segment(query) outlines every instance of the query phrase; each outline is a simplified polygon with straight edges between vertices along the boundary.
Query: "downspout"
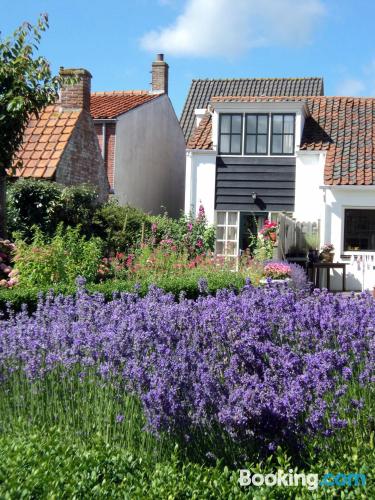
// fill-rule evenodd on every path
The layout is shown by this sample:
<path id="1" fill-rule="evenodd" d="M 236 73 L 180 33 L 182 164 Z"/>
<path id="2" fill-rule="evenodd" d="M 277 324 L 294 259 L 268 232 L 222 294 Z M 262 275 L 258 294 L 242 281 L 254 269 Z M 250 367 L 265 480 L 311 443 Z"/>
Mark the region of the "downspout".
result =
<path id="1" fill-rule="evenodd" d="M 103 121 L 102 124 L 102 156 L 105 163 L 106 145 L 106 122 Z"/>

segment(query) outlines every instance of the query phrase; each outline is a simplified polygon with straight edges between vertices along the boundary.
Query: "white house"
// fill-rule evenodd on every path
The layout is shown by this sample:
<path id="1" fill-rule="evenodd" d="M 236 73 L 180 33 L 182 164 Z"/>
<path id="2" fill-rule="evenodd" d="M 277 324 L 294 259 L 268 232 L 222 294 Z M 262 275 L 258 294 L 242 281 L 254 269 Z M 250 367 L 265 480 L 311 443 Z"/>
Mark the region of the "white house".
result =
<path id="1" fill-rule="evenodd" d="M 204 205 L 210 222 L 217 224 L 217 254 L 236 256 L 247 247 L 249 230 L 256 219 L 258 224 L 275 213 L 286 213 L 300 221 L 320 222 L 321 242 L 332 242 L 335 248 L 335 261 L 347 263 L 347 288 L 356 290 L 375 287 L 375 98 L 308 96 L 213 96 L 209 100 L 203 118 L 201 108 L 197 115 L 199 119 L 187 145 L 186 157 L 185 211 L 197 212 L 200 202 Z M 333 287 L 339 286 L 339 272 L 334 271 Z"/>

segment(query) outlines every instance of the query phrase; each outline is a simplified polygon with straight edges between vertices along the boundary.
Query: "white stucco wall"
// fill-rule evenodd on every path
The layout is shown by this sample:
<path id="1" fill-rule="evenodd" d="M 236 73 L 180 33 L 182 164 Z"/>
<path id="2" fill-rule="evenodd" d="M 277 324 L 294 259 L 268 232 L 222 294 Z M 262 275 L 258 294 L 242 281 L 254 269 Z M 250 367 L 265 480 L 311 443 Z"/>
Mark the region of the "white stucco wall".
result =
<path id="1" fill-rule="evenodd" d="M 360 252 L 344 252 L 343 248 L 344 240 L 344 212 L 346 208 L 375 208 L 375 186 L 326 186 L 323 190 L 325 194 L 324 226 L 322 228 L 322 239 L 326 242 L 332 242 L 335 248 L 335 260 L 347 263 L 347 288 L 351 290 L 372 289 L 375 285 L 375 254 L 374 257 L 374 262 L 370 261 L 365 267 L 365 272 L 363 272 L 363 266 L 359 266 L 355 264 L 351 264 L 351 256 L 364 257 L 366 253 Z M 334 287 L 339 288 L 340 284 L 338 271 L 333 282 Z"/>
<path id="2" fill-rule="evenodd" d="M 171 216 L 178 216 L 184 205 L 185 157 L 185 139 L 168 95 L 161 96 L 138 107 L 122 115 L 118 120 L 116 128 L 116 141 L 114 187 L 115 194 L 121 205 L 129 204 L 155 214 L 161 212 L 161 206 L 165 207 Z"/>
<path id="3" fill-rule="evenodd" d="M 203 204 L 209 224 L 213 224 L 215 216 L 215 190 L 216 168 L 216 151 L 187 151 L 186 156 L 186 169 L 185 192 L 185 213 L 192 213 L 197 214 L 201 202 Z"/>
<path id="4" fill-rule="evenodd" d="M 320 219 L 323 206 L 323 193 L 320 187 L 324 181 L 324 171 L 325 153 L 317 152 L 298 152 L 296 156 L 296 173 L 295 196 L 295 209 L 294 216 L 297 221 L 306 222 L 316 222 Z"/>

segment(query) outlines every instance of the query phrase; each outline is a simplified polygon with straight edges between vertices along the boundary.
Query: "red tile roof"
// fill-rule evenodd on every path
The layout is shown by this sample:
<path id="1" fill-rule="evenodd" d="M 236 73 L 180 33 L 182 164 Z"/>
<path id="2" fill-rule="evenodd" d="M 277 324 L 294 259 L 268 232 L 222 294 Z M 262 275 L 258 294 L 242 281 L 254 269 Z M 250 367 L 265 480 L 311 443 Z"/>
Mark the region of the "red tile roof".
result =
<path id="1" fill-rule="evenodd" d="M 114 91 L 112 92 L 95 92 L 91 94 L 91 100 L 90 111 L 93 119 L 110 119 L 115 118 L 124 113 L 160 96 L 162 94 L 152 94 L 147 91 Z"/>
<path id="2" fill-rule="evenodd" d="M 80 115 L 80 111 L 61 111 L 60 105 L 52 105 L 45 108 L 37 120 L 36 116 L 30 120 L 24 134 L 23 144 L 16 158 L 22 161 L 22 168 L 16 170 L 15 175 L 18 177 L 27 177 L 50 178 L 54 176 L 57 166 L 77 122 Z"/>
<path id="3" fill-rule="evenodd" d="M 188 142 L 187 147 L 189 149 L 195 149 L 210 150 L 213 148 L 212 135 L 212 122 L 211 113 L 207 112 L 202 118 L 200 122 L 198 127 L 195 128 L 191 137 Z"/>
<path id="4" fill-rule="evenodd" d="M 297 101 L 306 101 L 310 116 L 306 119 L 300 147 L 301 150 L 312 151 L 327 151 L 324 175 L 325 185 L 370 185 L 375 184 L 375 98 L 349 97 L 328 97 L 324 96 L 310 97 L 228 97 L 215 97 L 210 100 L 214 102 L 250 102 Z M 195 130 L 188 143 L 188 149 L 212 149 L 212 126 L 211 119 L 206 117 Z"/>

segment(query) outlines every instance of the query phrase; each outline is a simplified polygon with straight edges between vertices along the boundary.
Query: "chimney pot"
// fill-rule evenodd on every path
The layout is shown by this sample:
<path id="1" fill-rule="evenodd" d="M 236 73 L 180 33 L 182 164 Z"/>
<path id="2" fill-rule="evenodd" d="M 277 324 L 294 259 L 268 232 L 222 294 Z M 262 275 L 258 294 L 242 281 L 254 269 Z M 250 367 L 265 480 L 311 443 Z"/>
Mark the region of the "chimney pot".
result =
<path id="1" fill-rule="evenodd" d="M 156 59 L 158 61 L 164 61 L 164 54 L 157 54 Z"/>

